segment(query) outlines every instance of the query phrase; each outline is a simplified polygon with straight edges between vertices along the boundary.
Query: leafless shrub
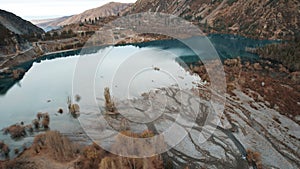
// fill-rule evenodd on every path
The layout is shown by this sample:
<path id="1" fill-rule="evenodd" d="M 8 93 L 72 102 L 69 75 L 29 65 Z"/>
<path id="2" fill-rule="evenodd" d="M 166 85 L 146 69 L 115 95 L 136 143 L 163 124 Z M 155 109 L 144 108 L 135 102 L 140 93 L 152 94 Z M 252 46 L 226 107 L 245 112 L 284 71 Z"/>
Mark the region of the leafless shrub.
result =
<path id="1" fill-rule="evenodd" d="M 40 125 L 40 123 L 38 119 L 34 119 L 32 122 L 33 125 L 35 129 L 39 129 Z"/>
<path id="2" fill-rule="evenodd" d="M 71 104 L 69 110 L 70 108 L 70 113 L 74 114 L 75 113 L 76 113 L 80 111 L 80 108 L 78 104 Z"/>
<path id="3" fill-rule="evenodd" d="M 10 150 L 8 146 L 9 145 L 3 144 L 3 145 L 2 149 L 1 147 L 1 151 L 7 158 L 9 155 Z"/>
<path id="4" fill-rule="evenodd" d="M 259 152 L 255 152 L 249 149 L 247 149 L 247 159 L 249 163 L 255 163 L 258 169 L 263 169 L 261 158 L 261 156 Z"/>
<path id="5" fill-rule="evenodd" d="M 80 108 L 78 104 L 71 104 L 69 107 L 69 111 L 74 118 L 77 118 L 78 117 L 80 113 L 78 112 L 80 112 Z"/>
<path id="6" fill-rule="evenodd" d="M 75 94 L 75 98 L 76 102 L 79 102 L 81 100 L 81 96 L 77 94 L 76 96 Z"/>
<path id="7" fill-rule="evenodd" d="M 102 159 L 103 158 L 107 155 L 109 154 L 107 153 L 96 144 L 94 142 L 92 145 L 88 146 L 83 149 L 82 155 L 76 164 L 76 168 L 83 169 L 98 168 L 98 166 Z"/>
<path id="8" fill-rule="evenodd" d="M 50 128 L 49 127 L 50 119 L 50 117 L 48 113 L 44 113 L 46 114 L 43 114 L 42 126 L 46 129 Z"/>
<path id="9" fill-rule="evenodd" d="M 20 125 L 14 124 L 16 125 L 13 125 L 5 129 L 4 128 L 4 132 L 5 134 L 9 133 L 11 136 L 11 138 L 15 139 L 23 137 L 27 136 L 26 135 L 25 127 Z"/>
<path id="10" fill-rule="evenodd" d="M 106 111 L 111 112 L 115 112 L 116 110 L 114 102 L 112 101 L 110 93 L 109 88 L 105 88 L 104 91 L 105 103 Z"/>
<path id="11" fill-rule="evenodd" d="M 42 116 L 43 118 L 43 113 L 39 112 L 38 114 L 37 112 L 37 119 L 40 120 L 41 120 Z"/>
<path id="12" fill-rule="evenodd" d="M 24 127 L 26 128 L 28 132 L 32 133 L 33 132 L 33 128 L 31 124 L 27 125 Z"/>

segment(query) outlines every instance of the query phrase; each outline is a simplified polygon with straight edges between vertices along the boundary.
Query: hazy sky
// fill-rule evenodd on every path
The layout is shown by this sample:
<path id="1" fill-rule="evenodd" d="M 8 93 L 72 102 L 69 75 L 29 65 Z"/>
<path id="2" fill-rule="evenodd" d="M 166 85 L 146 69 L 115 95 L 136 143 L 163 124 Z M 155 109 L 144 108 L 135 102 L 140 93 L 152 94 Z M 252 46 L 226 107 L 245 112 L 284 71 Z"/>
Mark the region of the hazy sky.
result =
<path id="1" fill-rule="evenodd" d="M 50 18 L 62 16 L 66 16 L 80 13 L 88 9 L 98 7 L 104 4 L 112 1 L 117 2 L 121 2 L 126 3 L 130 2 L 132 3 L 136 1 L 137 0 L 0 0 L 0 9 L 6 10 L 15 14 L 23 18 L 28 20 L 37 19 Z"/>

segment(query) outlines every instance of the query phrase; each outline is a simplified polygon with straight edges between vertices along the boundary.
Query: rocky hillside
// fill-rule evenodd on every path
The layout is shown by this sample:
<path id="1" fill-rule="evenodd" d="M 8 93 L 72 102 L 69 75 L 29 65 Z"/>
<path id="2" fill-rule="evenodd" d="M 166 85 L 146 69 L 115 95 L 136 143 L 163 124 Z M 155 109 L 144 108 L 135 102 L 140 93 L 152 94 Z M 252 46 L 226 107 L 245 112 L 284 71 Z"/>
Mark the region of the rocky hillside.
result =
<path id="1" fill-rule="evenodd" d="M 0 57 L 2 53 L 3 55 L 8 54 L 14 53 L 18 50 L 22 50 L 23 48 L 27 48 L 28 46 L 28 45 L 25 40 L 18 35 L 8 29 L 3 25 L 0 22 Z M 2 59 L 2 57 L 1 56 L 0 59 L 0 63 Z"/>
<path id="2" fill-rule="evenodd" d="M 2 10 L 0 10 L 0 23 L 12 32 L 16 34 L 23 35 L 28 35 L 41 34 L 45 32 L 40 28 L 37 27 L 30 22 L 25 20 L 24 20 L 18 16 L 15 15 L 15 14 Z"/>
<path id="3" fill-rule="evenodd" d="M 146 0 L 139 0 L 133 5 L 121 13 L 124 15 L 148 11 L 153 12 L 160 12 L 167 13 L 182 17 L 193 22 L 197 23 L 209 32 L 228 33 L 236 33 L 252 37 L 266 39 L 264 38 L 273 39 L 289 39 L 293 38 L 295 33 L 299 30 L 300 24 L 300 2 L 296 0 L 219 0 Z"/>
<path id="4" fill-rule="evenodd" d="M 5 56 L 11 54 L 13 54 L 24 51 L 30 48 L 30 44 L 27 41 L 27 39 L 37 36 L 43 33 L 44 33 L 44 31 L 31 23 L 9 12 L 2 10 L 0 10 L 0 60 L 0 65 L 2 61 L 2 60 L 6 60 Z"/>

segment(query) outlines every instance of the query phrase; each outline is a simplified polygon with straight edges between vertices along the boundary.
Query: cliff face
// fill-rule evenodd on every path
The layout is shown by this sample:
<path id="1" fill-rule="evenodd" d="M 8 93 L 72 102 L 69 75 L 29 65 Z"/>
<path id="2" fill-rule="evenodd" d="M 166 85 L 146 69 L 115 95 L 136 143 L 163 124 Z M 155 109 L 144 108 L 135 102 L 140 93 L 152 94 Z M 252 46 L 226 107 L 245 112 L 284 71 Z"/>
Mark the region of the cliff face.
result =
<path id="1" fill-rule="evenodd" d="M 133 5 L 121 13 L 124 15 L 142 12 L 160 12 L 167 13 L 182 17 L 206 27 L 210 28 L 209 32 L 230 33 L 237 33 L 248 36 L 257 38 L 280 39 L 289 39 L 293 38 L 295 33 L 299 30 L 300 24 L 300 2 L 296 0 L 219 0 L 146 0 L 139 0 Z"/>

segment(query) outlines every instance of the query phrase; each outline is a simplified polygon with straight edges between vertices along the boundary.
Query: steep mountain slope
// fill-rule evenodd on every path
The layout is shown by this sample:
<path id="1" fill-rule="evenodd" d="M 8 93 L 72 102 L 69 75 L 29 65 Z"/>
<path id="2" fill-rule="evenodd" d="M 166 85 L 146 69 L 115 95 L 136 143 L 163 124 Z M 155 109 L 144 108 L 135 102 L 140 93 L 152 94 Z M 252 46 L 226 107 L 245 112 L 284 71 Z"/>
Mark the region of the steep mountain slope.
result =
<path id="1" fill-rule="evenodd" d="M 7 54 L 16 52 L 16 48 L 19 48 L 24 46 L 25 43 L 26 45 L 26 41 L 19 36 L 15 34 L 0 23 L 0 55 L 1 56 L 1 54 Z M 19 47 L 16 47 L 17 44 L 22 44 L 24 45 L 19 45 Z M 2 60 L 1 57 L 0 58 L 0 62 Z"/>
<path id="2" fill-rule="evenodd" d="M 0 10 L 0 23 L 12 32 L 13 32 L 16 34 L 22 35 L 26 35 L 41 34 L 45 32 L 40 28 L 37 27 L 30 22 L 22 19 L 14 14 L 3 10 Z"/>
<path id="3" fill-rule="evenodd" d="M 125 15 L 142 12 L 160 12 L 167 13 L 182 17 L 186 19 L 197 23 L 200 25 L 210 28 L 209 32 L 228 33 L 237 33 L 251 37 L 275 39 L 289 39 L 293 38 L 295 33 L 299 30 L 300 24 L 300 2 L 296 0 L 219 0 L 143 0 L 138 0 L 135 4 L 123 11 L 121 15 Z"/>
<path id="4" fill-rule="evenodd" d="M 253 0 L 249 1 L 245 0 L 240 0 L 232 5 L 220 10 L 217 16 L 215 16 L 213 20 L 210 20 L 210 23 L 218 27 L 222 26 L 227 28 L 236 29 L 239 31 L 252 36 L 267 37 L 274 39 L 278 38 L 281 39 L 291 39 L 299 31 L 300 25 L 300 1 L 296 0 L 264 0 L 260 2 L 260 0 Z"/>
<path id="5" fill-rule="evenodd" d="M 30 44 L 28 43 L 27 38 L 30 38 L 41 34 L 45 32 L 44 31 L 31 23 L 9 12 L 2 10 L 0 10 L 0 61 L 5 60 L 6 55 L 13 54 L 24 51 L 30 48 Z"/>
<path id="6" fill-rule="evenodd" d="M 58 26 L 68 25 L 73 23 L 77 23 L 82 21 L 91 19 L 94 20 L 95 18 L 111 16 L 115 16 L 116 15 L 120 12 L 132 4 L 128 3 L 121 3 L 111 2 L 100 7 L 88 10 L 80 14 L 76 15 L 73 16 L 59 23 Z"/>

